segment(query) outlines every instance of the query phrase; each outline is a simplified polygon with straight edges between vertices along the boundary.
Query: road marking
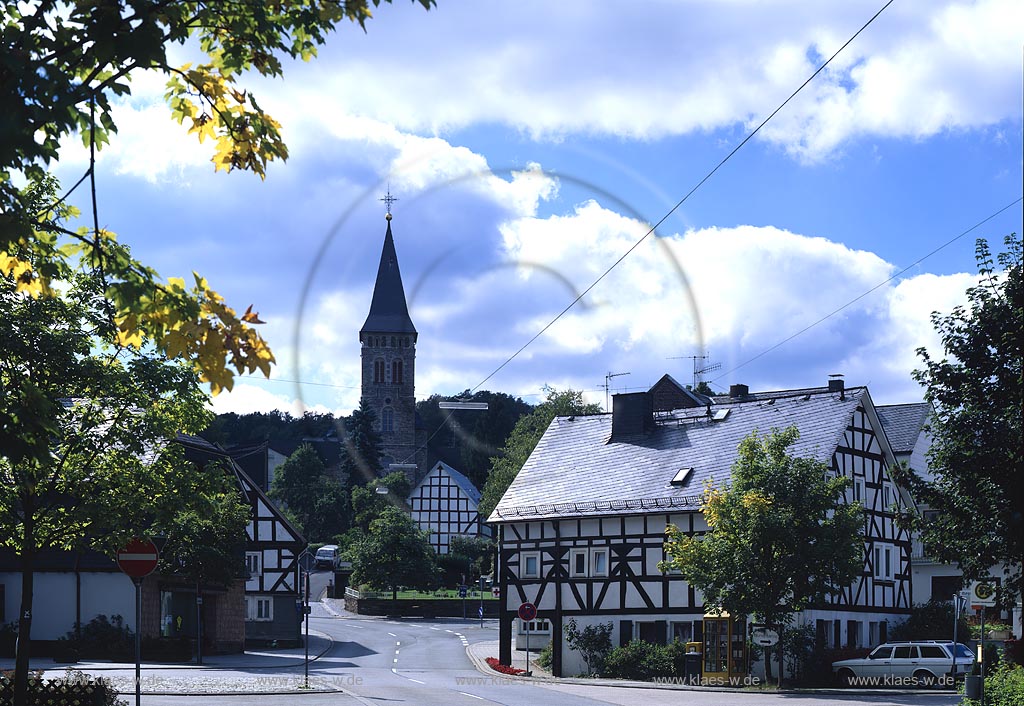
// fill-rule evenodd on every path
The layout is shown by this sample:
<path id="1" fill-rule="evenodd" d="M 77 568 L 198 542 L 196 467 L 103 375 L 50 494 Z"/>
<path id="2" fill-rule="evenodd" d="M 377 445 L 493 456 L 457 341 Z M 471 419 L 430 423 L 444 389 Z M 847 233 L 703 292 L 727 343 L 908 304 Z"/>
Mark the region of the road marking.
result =
<path id="1" fill-rule="evenodd" d="M 396 646 L 400 646 L 402 642 L 398 641 L 396 642 Z"/>
<path id="2" fill-rule="evenodd" d="M 461 692 L 461 691 L 457 693 L 459 693 L 466 696 L 481 700 L 486 700 L 482 697 L 472 694 L 465 692 Z"/>
<path id="3" fill-rule="evenodd" d="M 365 626 L 360 626 L 354 625 L 350 623 L 343 623 L 344 626 L 349 627 L 355 629 L 365 629 Z"/>
<path id="4" fill-rule="evenodd" d="M 431 630 L 440 631 L 440 628 L 434 627 L 430 627 Z"/>
<path id="5" fill-rule="evenodd" d="M 397 663 L 398 662 L 398 658 L 397 657 L 393 659 L 393 663 Z"/>
<path id="6" fill-rule="evenodd" d="M 454 631 L 446 629 L 445 632 L 449 633 L 453 633 Z"/>
<path id="7" fill-rule="evenodd" d="M 401 650 L 397 649 L 395 651 L 396 656 L 399 655 L 400 651 Z"/>
<path id="8" fill-rule="evenodd" d="M 397 637 L 397 635 L 393 633 L 388 632 L 387 634 L 390 636 Z"/>
<path id="9" fill-rule="evenodd" d="M 425 682 L 407 677 L 403 677 L 411 681 L 425 686 Z"/>

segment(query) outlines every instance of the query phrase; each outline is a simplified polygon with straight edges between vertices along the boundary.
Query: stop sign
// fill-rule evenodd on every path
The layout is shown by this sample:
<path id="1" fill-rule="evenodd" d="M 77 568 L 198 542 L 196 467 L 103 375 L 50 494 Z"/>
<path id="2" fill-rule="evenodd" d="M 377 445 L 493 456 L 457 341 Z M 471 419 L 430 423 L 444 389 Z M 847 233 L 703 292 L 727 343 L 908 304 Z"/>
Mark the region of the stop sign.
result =
<path id="1" fill-rule="evenodd" d="M 136 538 L 129 541 L 116 555 L 117 563 L 122 572 L 133 578 L 142 578 L 155 570 L 159 557 L 157 547 L 149 540 Z"/>

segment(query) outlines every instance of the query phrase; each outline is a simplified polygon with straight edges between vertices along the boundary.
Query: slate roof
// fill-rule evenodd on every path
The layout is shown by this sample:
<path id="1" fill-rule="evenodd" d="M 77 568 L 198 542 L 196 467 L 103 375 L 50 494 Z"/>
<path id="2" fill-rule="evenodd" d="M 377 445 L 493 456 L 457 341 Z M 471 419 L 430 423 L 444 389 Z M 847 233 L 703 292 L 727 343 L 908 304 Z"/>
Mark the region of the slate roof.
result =
<path id="1" fill-rule="evenodd" d="M 469 478 L 460 472 L 443 462 L 438 462 L 468 497 L 475 503 L 479 503 L 482 496 L 480 492 L 475 486 Z"/>
<path id="2" fill-rule="evenodd" d="M 791 449 L 792 454 L 828 463 L 858 405 L 868 396 L 866 388 L 848 388 L 843 395 L 818 388 L 746 401 L 733 401 L 711 405 L 711 413 L 730 410 L 722 421 L 709 421 L 704 407 L 657 414 L 655 429 L 646 435 L 611 443 L 612 414 L 555 418 L 487 521 L 505 522 L 546 517 L 629 514 L 698 507 L 705 479 L 713 478 L 720 482 L 728 479 L 739 442 L 756 429 L 763 433 L 795 424 L 801 436 Z M 683 487 L 670 486 L 671 478 L 684 467 L 693 469 Z"/>
<path id="3" fill-rule="evenodd" d="M 929 406 L 926 402 L 889 405 L 880 405 L 876 407 L 879 418 L 894 453 L 901 454 L 908 454 L 912 452 L 929 413 Z"/>
<path id="4" fill-rule="evenodd" d="M 409 315 L 390 223 L 389 219 L 387 228 L 369 313 L 359 333 L 408 333 L 415 334 L 416 330 Z"/>

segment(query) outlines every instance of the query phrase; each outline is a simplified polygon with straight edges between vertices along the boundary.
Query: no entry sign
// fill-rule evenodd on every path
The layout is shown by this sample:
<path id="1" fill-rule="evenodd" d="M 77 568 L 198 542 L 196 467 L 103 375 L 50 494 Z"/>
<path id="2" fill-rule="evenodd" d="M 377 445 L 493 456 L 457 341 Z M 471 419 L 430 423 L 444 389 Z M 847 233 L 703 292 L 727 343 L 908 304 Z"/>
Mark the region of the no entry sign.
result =
<path id="1" fill-rule="evenodd" d="M 157 548 L 151 541 L 137 538 L 128 542 L 125 547 L 118 551 L 116 557 L 118 565 L 122 572 L 133 578 L 142 578 L 155 570 L 159 556 Z"/>

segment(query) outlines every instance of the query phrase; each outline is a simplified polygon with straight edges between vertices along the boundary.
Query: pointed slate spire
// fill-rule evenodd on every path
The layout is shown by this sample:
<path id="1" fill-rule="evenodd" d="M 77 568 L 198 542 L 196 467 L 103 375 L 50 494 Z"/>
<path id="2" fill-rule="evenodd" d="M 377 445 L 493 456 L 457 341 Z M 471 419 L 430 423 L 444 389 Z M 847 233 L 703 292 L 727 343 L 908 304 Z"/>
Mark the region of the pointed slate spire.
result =
<path id="1" fill-rule="evenodd" d="M 386 217 L 388 223 L 369 313 L 359 333 L 407 333 L 416 334 L 416 330 L 408 312 L 391 226 L 391 215 L 389 212 Z"/>

